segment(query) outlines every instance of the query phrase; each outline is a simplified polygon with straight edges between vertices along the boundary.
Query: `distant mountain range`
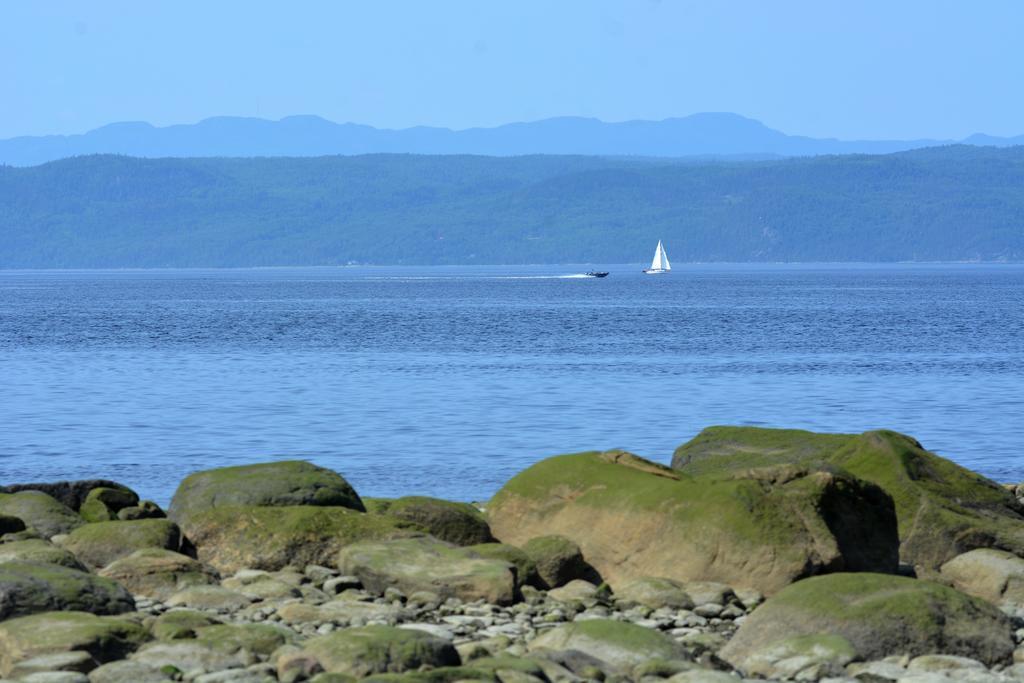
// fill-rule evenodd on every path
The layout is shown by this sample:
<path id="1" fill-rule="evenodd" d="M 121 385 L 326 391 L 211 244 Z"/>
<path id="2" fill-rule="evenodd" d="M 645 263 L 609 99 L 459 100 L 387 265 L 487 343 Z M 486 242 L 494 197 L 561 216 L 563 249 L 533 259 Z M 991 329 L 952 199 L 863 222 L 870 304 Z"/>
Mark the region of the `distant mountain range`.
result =
<path id="1" fill-rule="evenodd" d="M 28 166 L 68 157 L 91 154 L 118 154 L 142 157 L 235 157 L 353 155 L 372 153 L 467 154 L 501 156 L 540 154 L 666 157 L 702 156 L 757 159 L 851 153 L 880 154 L 954 143 L 999 147 L 1024 145 L 1024 136 L 1001 138 L 978 134 L 962 140 L 928 140 L 850 141 L 789 135 L 772 129 L 755 120 L 729 113 L 703 113 L 657 121 L 602 122 L 597 119 L 569 117 L 462 130 L 428 127 L 393 130 L 349 123 L 339 124 L 314 116 L 294 116 L 275 121 L 255 118 L 215 117 L 192 124 L 157 127 L 141 122 L 114 123 L 83 134 L 12 138 L 0 141 L 0 164 Z"/>
<path id="2" fill-rule="evenodd" d="M 741 162 L 587 156 L 375 155 L 240 159 L 144 159 L 109 155 L 85 156 L 24 168 L 0 167 L 0 268 L 331 265 L 352 263 L 425 264 L 624 263 L 649 259 L 657 240 L 663 240 L 675 265 L 696 261 L 1024 261 L 1024 146 L 1003 149 L 957 145 L 882 155 L 842 155 Z"/>

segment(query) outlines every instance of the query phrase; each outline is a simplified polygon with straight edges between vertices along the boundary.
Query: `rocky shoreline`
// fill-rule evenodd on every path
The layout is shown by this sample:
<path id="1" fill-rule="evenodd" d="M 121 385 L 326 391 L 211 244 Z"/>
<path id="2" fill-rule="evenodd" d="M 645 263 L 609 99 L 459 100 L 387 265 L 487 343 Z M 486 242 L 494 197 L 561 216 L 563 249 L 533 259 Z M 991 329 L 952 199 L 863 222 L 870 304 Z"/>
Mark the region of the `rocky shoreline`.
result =
<path id="1" fill-rule="evenodd" d="M 927 451 L 912 438 L 891 432 L 837 435 L 785 430 L 713 427 L 678 449 L 669 468 L 617 450 L 550 457 L 514 476 L 488 503 L 479 506 L 416 496 L 390 500 L 362 498 L 338 473 L 295 460 L 195 472 L 181 482 L 167 513 L 116 482 L 102 480 L 0 485 L 0 678 L 39 683 L 226 683 L 408 681 L 415 683 L 589 681 L 724 683 L 755 679 L 925 683 L 1024 681 L 1024 509 L 1015 486 L 1001 486 Z"/>

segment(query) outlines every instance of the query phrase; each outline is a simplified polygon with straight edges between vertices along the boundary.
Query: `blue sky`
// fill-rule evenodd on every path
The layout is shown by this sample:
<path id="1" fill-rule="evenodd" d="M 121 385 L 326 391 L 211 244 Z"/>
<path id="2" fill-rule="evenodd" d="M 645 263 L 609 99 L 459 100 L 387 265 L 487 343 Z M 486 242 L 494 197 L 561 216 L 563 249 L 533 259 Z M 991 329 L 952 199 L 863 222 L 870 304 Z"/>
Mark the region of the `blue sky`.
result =
<path id="1" fill-rule="evenodd" d="M 611 121 L 664 118 L 705 111 L 731 111 L 755 118 L 788 133 L 846 138 L 959 138 L 978 131 L 1004 136 L 1024 133 L 1024 1 L 868 0 L 660 0 L 489 0 L 369 0 L 365 2 L 105 1 L 0 2 L 0 137 L 81 132 L 113 121 L 144 120 L 159 125 L 193 122 L 214 115 L 281 117 L 301 113 L 386 127 L 433 125 L 461 128 L 568 115 L 591 116 Z"/>

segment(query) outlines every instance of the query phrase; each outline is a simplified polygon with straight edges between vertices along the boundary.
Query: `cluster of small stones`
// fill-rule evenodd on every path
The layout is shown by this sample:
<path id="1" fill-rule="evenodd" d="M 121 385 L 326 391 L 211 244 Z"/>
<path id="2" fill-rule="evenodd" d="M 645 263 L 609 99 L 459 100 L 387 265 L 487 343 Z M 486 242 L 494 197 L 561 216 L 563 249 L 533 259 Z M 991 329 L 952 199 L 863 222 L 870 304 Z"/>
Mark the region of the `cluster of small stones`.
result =
<path id="1" fill-rule="evenodd" d="M 500 655 L 525 656 L 530 640 L 564 623 L 592 619 L 613 619 L 660 631 L 675 639 L 708 674 L 704 679 L 692 671 L 674 676 L 657 668 L 628 677 L 601 671 L 588 671 L 586 677 L 574 676 L 570 680 L 622 681 L 631 677 L 644 683 L 671 681 L 718 683 L 746 680 L 715 655 L 763 598 L 759 593 L 712 585 L 710 597 L 692 609 L 653 608 L 621 602 L 603 588 L 577 579 L 564 588 L 544 591 L 524 586 L 521 602 L 504 606 L 479 601 L 465 602 L 452 598 L 441 601 L 435 593 L 419 592 L 408 596 L 391 587 L 381 596 L 365 591 L 356 577 L 339 575 L 336 569 L 314 565 L 279 571 L 241 570 L 221 584 L 252 603 L 242 606 L 204 606 L 203 591 L 186 590 L 164 601 L 136 595 L 136 608 L 144 620 L 180 610 L 203 613 L 224 624 L 269 623 L 292 631 L 299 646 L 306 639 L 350 627 L 382 625 L 421 630 L 452 642 L 466 665 L 476 658 Z M 985 683 L 1024 681 L 1024 663 L 991 669 L 973 659 L 944 655 L 927 655 L 918 657 L 894 656 L 877 661 L 849 663 L 844 677 L 819 678 L 824 683 L 947 683 L 954 681 Z M 278 651 L 268 656 L 248 653 L 241 667 L 217 671 L 195 670 L 164 670 L 171 679 L 197 683 L 262 683 L 318 680 L 292 670 L 279 676 Z M 296 621 L 288 613 L 297 605 L 317 606 L 338 599 L 379 610 L 379 616 L 337 617 Z M 21 679 L 41 683 L 89 683 L 90 677 L 70 671 Z M 1024 644 L 1024 619 L 1013 617 L 1016 643 Z M 249 588 L 261 593 L 292 594 L 296 597 L 260 599 Z M 213 598 L 217 603 L 230 595 L 222 592 Z M 1024 662 L 1024 645 L 1014 659 Z"/>
<path id="2" fill-rule="evenodd" d="M 755 591 L 740 591 L 743 601 L 727 586 L 712 586 L 710 600 L 691 609 L 654 608 L 619 602 L 606 589 L 578 579 L 550 592 L 524 586 L 521 601 L 511 605 L 495 605 L 483 601 L 465 602 L 453 597 L 443 601 L 435 594 L 424 591 L 407 596 L 395 588 L 388 588 L 383 595 L 374 595 L 364 590 L 357 576 L 340 576 L 336 569 L 311 564 L 303 570 L 287 569 L 280 571 L 242 570 L 222 583 L 252 598 L 249 587 L 278 594 L 296 591 L 301 597 L 260 600 L 244 607 L 204 606 L 200 591 L 190 600 L 191 590 L 184 591 L 163 602 L 137 595 L 136 610 L 153 618 L 177 610 L 200 611 L 226 624 L 270 623 L 289 629 L 301 640 L 350 627 L 382 625 L 421 630 L 454 643 L 465 664 L 479 657 L 499 655 L 525 656 L 528 642 L 548 630 L 569 622 L 591 619 L 612 619 L 662 631 L 682 645 L 697 663 L 718 670 L 728 670 L 728 665 L 713 655 L 730 638 L 748 614 L 764 598 Z M 327 619 L 294 620 L 288 610 L 299 604 L 315 606 L 338 599 L 379 608 L 379 616 L 337 616 Z M 179 675 L 180 680 L 213 683 L 235 679 L 218 672 L 186 671 Z M 270 677 L 275 673 L 271 662 L 254 662 L 248 673 Z"/>

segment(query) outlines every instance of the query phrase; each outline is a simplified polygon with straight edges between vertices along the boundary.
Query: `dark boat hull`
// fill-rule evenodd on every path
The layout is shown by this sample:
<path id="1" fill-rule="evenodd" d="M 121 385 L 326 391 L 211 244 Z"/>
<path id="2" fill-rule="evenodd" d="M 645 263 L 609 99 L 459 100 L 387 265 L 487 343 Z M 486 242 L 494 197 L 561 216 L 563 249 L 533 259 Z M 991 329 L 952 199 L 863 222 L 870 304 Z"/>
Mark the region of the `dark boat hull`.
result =
<path id="1" fill-rule="evenodd" d="M 609 273 L 607 272 L 598 272 L 592 271 L 584 274 L 589 277 L 600 278 L 608 277 Z"/>

